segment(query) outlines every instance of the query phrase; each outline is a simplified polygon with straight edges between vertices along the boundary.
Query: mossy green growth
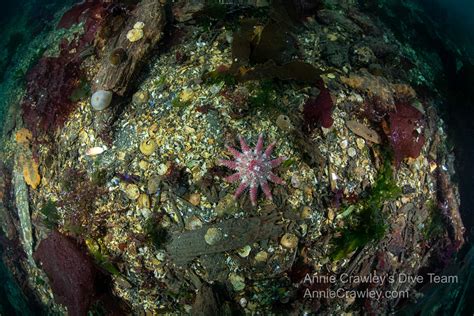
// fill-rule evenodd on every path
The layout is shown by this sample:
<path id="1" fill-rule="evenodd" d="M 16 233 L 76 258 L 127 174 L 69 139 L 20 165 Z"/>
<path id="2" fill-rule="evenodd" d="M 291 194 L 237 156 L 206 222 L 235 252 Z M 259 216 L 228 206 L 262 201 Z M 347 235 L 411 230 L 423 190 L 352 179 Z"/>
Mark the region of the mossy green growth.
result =
<path id="1" fill-rule="evenodd" d="M 101 186 L 105 186 L 105 185 L 107 182 L 107 170 L 103 169 L 98 169 L 94 171 L 91 176 L 91 181 L 94 185 Z"/>
<path id="2" fill-rule="evenodd" d="M 427 202 L 427 206 L 429 213 L 428 223 L 425 226 L 422 232 L 423 232 L 424 238 L 428 240 L 436 238 L 440 236 L 444 233 L 445 229 L 444 223 L 441 211 L 434 201 L 430 200 Z"/>
<path id="3" fill-rule="evenodd" d="M 82 78 L 78 87 L 72 91 L 72 93 L 69 98 L 72 102 L 77 102 L 81 100 L 87 99 L 91 94 L 91 89 L 90 85 L 88 81 Z"/>
<path id="4" fill-rule="evenodd" d="M 393 177 L 393 173 L 391 165 L 391 159 L 385 159 L 384 164 L 376 179 L 375 183 L 369 191 L 367 197 L 358 202 L 356 205 L 349 206 L 349 208 L 355 208 L 356 211 L 348 212 L 352 216 L 347 219 L 346 226 L 340 230 L 340 236 L 335 240 L 333 250 L 330 256 L 334 260 L 339 260 L 346 257 L 352 252 L 372 241 L 380 240 L 385 234 L 387 227 L 381 210 L 385 202 L 396 199 L 401 193 L 401 189 L 397 186 Z"/>
<path id="5" fill-rule="evenodd" d="M 182 101 L 179 97 L 175 97 L 171 102 L 172 107 L 174 108 L 181 109 L 185 108 L 191 104 L 191 102 L 189 101 Z"/>
<path id="6" fill-rule="evenodd" d="M 213 85 L 215 84 L 217 85 L 222 83 L 226 86 L 227 86 L 231 87 L 236 85 L 237 84 L 237 80 L 235 76 L 229 72 L 227 71 L 219 70 L 215 70 L 206 73 L 202 75 L 202 79 L 205 83 L 209 85 Z"/>
<path id="7" fill-rule="evenodd" d="M 49 200 L 41 207 L 40 211 L 44 216 L 44 223 L 47 227 L 51 229 L 56 227 L 60 219 L 56 205 L 55 201 Z"/>
<path id="8" fill-rule="evenodd" d="M 249 103 L 250 107 L 255 108 L 265 108 L 272 107 L 276 102 L 275 88 L 273 82 L 270 80 L 264 80 L 260 82 L 259 88 L 256 89 L 255 94 L 252 94 L 249 99 Z"/>
<path id="9" fill-rule="evenodd" d="M 98 242 L 94 240 L 90 239 L 86 239 L 86 244 L 88 249 L 90 253 L 93 257 L 98 265 L 111 274 L 117 276 L 121 275 L 120 271 L 112 264 L 108 258 L 104 253 L 103 246 Z"/>

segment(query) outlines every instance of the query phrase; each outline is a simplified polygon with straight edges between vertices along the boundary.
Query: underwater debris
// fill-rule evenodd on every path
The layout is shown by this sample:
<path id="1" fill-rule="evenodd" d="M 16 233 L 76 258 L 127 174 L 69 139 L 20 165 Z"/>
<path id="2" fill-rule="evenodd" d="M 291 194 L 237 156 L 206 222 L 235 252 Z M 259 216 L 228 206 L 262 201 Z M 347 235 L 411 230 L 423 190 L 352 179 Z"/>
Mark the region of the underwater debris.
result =
<path id="1" fill-rule="evenodd" d="M 236 159 L 232 161 L 228 160 L 220 160 L 219 164 L 237 171 L 236 173 L 226 178 L 227 182 L 241 182 L 234 195 L 236 199 L 249 187 L 250 189 L 250 199 L 253 206 L 257 205 L 257 198 L 258 188 L 261 187 L 267 199 L 272 200 L 272 194 L 268 184 L 268 181 L 278 184 L 285 184 L 285 182 L 273 173 L 272 169 L 280 165 L 285 159 L 285 157 L 281 157 L 271 160 L 270 159 L 275 143 L 270 144 L 263 153 L 263 135 L 260 133 L 255 150 L 250 148 L 242 137 L 239 137 L 242 153 L 229 146 L 225 146 Z"/>
<path id="2" fill-rule="evenodd" d="M 111 52 L 109 56 L 109 60 L 112 65 L 116 66 L 126 61 L 127 57 L 127 53 L 125 49 L 121 47 L 118 47 Z"/>
<path id="3" fill-rule="evenodd" d="M 280 235 L 283 230 L 283 226 L 277 224 L 278 214 L 246 218 L 233 218 L 211 225 L 204 225 L 200 228 L 193 230 L 181 232 L 172 232 L 170 242 L 166 245 L 166 249 L 173 261 L 178 265 L 185 264 L 196 257 L 208 254 L 213 254 L 240 248 L 258 241 L 276 237 Z M 222 234 L 222 240 L 211 245 L 206 242 L 205 236 L 210 228 L 218 229 Z"/>

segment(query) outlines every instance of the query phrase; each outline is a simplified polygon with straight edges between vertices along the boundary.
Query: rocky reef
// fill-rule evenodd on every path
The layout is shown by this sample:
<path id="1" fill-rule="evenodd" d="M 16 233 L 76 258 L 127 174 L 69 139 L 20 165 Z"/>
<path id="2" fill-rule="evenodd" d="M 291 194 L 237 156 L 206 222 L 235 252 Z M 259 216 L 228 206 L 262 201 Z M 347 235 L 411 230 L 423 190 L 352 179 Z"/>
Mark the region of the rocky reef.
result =
<path id="1" fill-rule="evenodd" d="M 68 10 L 59 21 L 58 28 L 82 27 L 82 31 L 60 45 L 58 56 L 42 56 L 29 72 L 17 127 L 5 134 L 0 187 L 2 231 L 10 242 L 6 248 L 21 252 L 23 281 L 42 305 L 59 314 L 82 315 L 89 313 L 154 315 L 164 313 L 201 315 L 222 314 L 318 314 L 353 313 L 384 314 L 395 310 L 418 296 L 419 285 L 411 282 L 380 282 L 368 276 L 419 275 L 438 273 L 455 259 L 465 240 L 456 184 L 452 180 L 454 160 L 437 106 L 440 95 L 432 85 L 415 80 L 416 63 L 405 43 L 399 42 L 386 26 L 350 1 L 253 1 L 221 5 L 211 1 L 141 1 L 87 1 Z M 405 297 L 374 299 L 346 295 L 332 299 L 311 295 L 341 290 L 345 293 L 364 291 L 407 293 Z M 343 275 L 370 281 L 343 282 Z M 270 143 L 264 151 L 264 137 Z"/>

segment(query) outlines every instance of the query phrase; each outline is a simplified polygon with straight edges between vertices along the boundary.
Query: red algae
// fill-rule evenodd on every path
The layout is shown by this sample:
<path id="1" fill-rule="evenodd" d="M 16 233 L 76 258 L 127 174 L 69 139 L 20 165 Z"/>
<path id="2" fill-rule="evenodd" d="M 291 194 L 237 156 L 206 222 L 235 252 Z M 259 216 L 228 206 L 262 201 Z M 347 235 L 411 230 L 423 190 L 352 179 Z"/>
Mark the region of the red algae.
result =
<path id="1" fill-rule="evenodd" d="M 396 164 L 398 167 L 403 159 L 410 157 L 413 158 L 417 158 L 420 154 L 425 141 L 424 131 L 425 125 L 423 114 L 411 105 L 404 103 L 400 103 L 396 105 L 396 110 L 388 115 L 389 128 L 388 137 L 393 151 Z"/>
<path id="2" fill-rule="evenodd" d="M 328 88 L 325 87 L 322 81 L 317 85 L 320 90 L 320 94 L 316 98 L 312 98 L 308 99 L 304 106 L 303 112 L 304 122 L 304 128 L 307 132 L 311 132 L 315 128 L 321 126 L 325 128 L 330 128 L 333 123 L 332 113 L 333 107 L 333 102 Z"/>

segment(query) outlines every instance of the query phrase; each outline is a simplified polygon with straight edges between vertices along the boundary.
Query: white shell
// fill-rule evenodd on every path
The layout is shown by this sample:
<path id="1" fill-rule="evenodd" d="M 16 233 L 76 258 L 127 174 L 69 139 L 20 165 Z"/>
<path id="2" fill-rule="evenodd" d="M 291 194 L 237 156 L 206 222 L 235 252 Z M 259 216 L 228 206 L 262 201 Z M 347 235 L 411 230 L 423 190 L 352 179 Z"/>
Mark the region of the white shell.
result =
<path id="1" fill-rule="evenodd" d="M 95 156 L 103 153 L 106 150 L 102 147 L 94 147 L 87 149 L 85 153 L 88 156 Z"/>
<path id="2" fill-rule="evenodd" d="M 112 92 L 110 91 L 102 90 L 98 90 L 92 95 L 91 100 L 91 104 L 94 110 L 100 111 L 105 109 L 110 105 L 112 98 Z"/>

